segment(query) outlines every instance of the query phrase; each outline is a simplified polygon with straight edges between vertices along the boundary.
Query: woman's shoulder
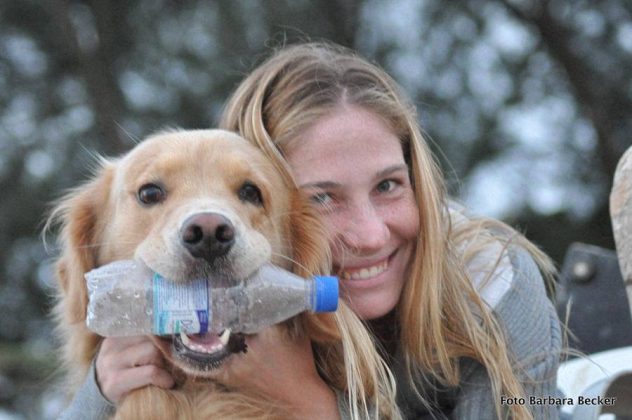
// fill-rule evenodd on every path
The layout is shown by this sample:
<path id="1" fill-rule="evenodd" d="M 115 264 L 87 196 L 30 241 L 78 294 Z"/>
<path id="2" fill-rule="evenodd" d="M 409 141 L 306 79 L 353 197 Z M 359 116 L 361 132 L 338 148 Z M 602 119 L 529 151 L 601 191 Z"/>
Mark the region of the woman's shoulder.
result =
<path id="1" fill-rule="evenodd" d="M 544 278 L 533 256 L 521 245 L 503 241 L 499 239 L 488 243 L 470 259 L 466 263 L 466 269 L 473 285 L 485 303 L 495 312 L 499 312 L 510 302 L 530 307 L 539 304 L 546 304 L 550 303 Z"/>
<path id="2" fill-rule="evenodd" d="M 464 255 L 464 265 L 471 282 L 483 301 L 490 309 L 506 334 L 510 347 L 517 360 L 530 360 L 537 364 L 536 359 L 548 360 L 545 364 L 551 364 L 556 360 L 561 346 L 561 328 L 555 309 L 547 293 L 547 288 L 538 263 L 528 247 L 523 246 L 526 240 L 514 240 L 514 234 L 501 224 L 479 224 L 481 232 L 462 236 L 462 241 L 457 244 L 457 251 Z M 451 209 L 451 218 L 464 226 L 468 215 L 461 210 L 454 213 Z M 500 230 L 494 231 L 496 226 L 500 226 Z"/>
<path id="3" fill-rule="evenodd" d="M 543 377 L 550 374 L 557 365 L 562 347 L 562 334 L 561 325 L 553 304 L 546 292 L 545 282 L 536 263 L 530 253 L 519 245 L 506 245 L 500 242 L 490 245 L 474 258 L 467 269 L 471 269 L 470 278 L 484 303 L 489 307 L 503 331 L 513 357 L 525 365 L 527 369 L 537 377 Z M 489 269 L 490 260 L 497 260 L 493 269 Z"/>
<path id="4" fill-rule="evenodd" d="M 548 299 L 546 292 L 545 281 L 539 267 L 530 251 L 523 245 L 526 240 L 515 240 L 521 235 L 500 222 L 489 219 L 480 219 L 471 217 L 465 208 L 451 201 L 449 209 L 451 221 L 453 228 L 462 231 L 455 245 L 456 251 L 461 255 L 468 277 L 484 302 L 495 312 L 501 308 L 505 302 L 515 295 L 521 295 L 521 302 L 527 304 L 531 300 Z"/>
<path id="5" fill-rule="evenodd" d="M 512 348 L 519 360 L 535 352 L 553 352 L 561 346 L 561 326 L 552 302 L 547 293 L 547 279 L 542 274 L 541 267 L 542 255 L 534 255 L 534 246 L 518 233 L 501 222 L 472 218 L 462 206 L 450 205 L 450 216 L 452 225 L 461 232 L 455 247 L 462 256 L 467 274 L 479 296 L 494 315 L 505 332 Z"/>

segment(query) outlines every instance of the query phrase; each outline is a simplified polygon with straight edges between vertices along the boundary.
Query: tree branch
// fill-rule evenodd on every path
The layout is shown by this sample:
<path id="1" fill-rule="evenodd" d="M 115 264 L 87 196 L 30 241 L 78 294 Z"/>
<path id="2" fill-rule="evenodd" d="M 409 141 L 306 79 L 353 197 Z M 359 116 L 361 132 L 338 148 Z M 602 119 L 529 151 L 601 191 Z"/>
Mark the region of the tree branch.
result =
<path id="1" fill-rule="evenodd" d="M 621 114 L 620 110 L 623 105 L 632 110 L 632 105 L 627 97 L 621 94 L 617 86 L 611 86 L 611 82 L 600 76 L 571 46 L 572 34 L 565 26 L 551 15 L 545 5 L 534 6 L 527 10 L 518 7 L 507 0 L 498 0 L 503 6 L 518 19 L 529 24 L 537 31 L 550 54 L 562 67 L 584 113 L 592 122 L 597 132 L 598 148 L 598 154 L 603 168 L 611 183 L 617 163 L 622 151 L 618 141 L 613 119 Z"/>
<path id="2" fill-rule="evenodd" d="M 117 6 L 115 1 L 103 1 L 97 6 L 91 9 L 95 22 L 95 28 L 97 35 L 97 40 L 94 49 L 81 48 L 79 41 L 79 37 L 70 18 L 69 2 L 65 0 L 52 0 L 52 6 L 48 8 L 52 22 L 58 30 L 59 43 L 66 51 L 66 56 L 77 57 L 80 73 L 85 82 L 93 109 L 96 128 L 101 141 L 99 143 L 100 149 L 106 154 L 117 154 L 129 148 L 118 125 L 125 110 L 125 101 L 119 87 L 113 67 L 117 57 L 115 53 L 120 46 L 119 40 L 124 38 L 117 29 L 121 28 L 117 21 L 124 19 L 123 8 Z"/>

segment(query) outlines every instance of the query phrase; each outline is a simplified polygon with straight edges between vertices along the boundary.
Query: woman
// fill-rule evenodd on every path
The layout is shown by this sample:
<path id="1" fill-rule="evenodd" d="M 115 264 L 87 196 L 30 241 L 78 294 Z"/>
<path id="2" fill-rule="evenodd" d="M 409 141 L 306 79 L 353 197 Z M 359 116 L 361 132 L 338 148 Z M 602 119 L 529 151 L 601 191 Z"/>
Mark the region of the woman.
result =
<path id="1" fill-rule="evenodd" d="M 241 84 L 228 103 L 220 126 L 238 132 L 259 146 L 290 181 L 303 189 L 319 210 L 329 232 L 334 271 L 340 276 L 344 299 L 371 330 L 380 351 L 397 380 L 397 408 L 389 411 L 388 393 L 378 395 L 376 416 L 414 418 L 504 418 L 507 414 L 520 419 L 557 417 L 555 406 L 528 406 L 528 396 L 553 396 L 561 343 L 559 322 L 545 292 L 537 261 L 545 273 L 552 272 L 548 259 L 520 235 L 499 222 L 471 218 L 446 198 L 441 174 L 421 134 L 414 108 L 384 71 L 343 48 L 325 44 L 304 44 L 283 48 L 254 70 Z M 297 407 L 313 408 L 296 393 L 274 394 L 275 389 L 290 390 L 301 382 L 295 359 L 279 356 L 272 361 L 260 361 L 247 355 L 219 372 L 218 379 L 234 386 L 248 386 Z M 173 383 L 167 375 L 130 378 L 129 370 L 117 354 L 144 353 L 153 365 L 161 365 L 144 340 L 106 339 L 96 361 L 96 379 L 104 396 L 115 403 L 129 391 L 148 384 L 169 388 Z M 337 400 L 326 387 L 310 387 L 325 390 L 308 398 L 318 403 L 320 412 L 343 417 L 367 417 L 356 392 L 337 392 Z M 250 338 L 250 348 L 266 348 L 269 355 L 291 354 L 299 345 L 269 338 L 269 332 Z M 302 360 L 306 365 L 317 366 L 328 356 L 317 351 Z M 82 393 L 94 397 L 98 389 L 90 376 Z M 331 385 L 331 378 L 311 377 L 308 382 Z"/>
<path id="2" fill-rule="evenodd" d="M 553 271 L 548 259 L 524 238 L 498 221 L 470 219 L 446 200 L 442 178 L 418 126 L 414 107 L 400 92 L 395 82 L 383 71 L 346 49 L 319 43 L 291 46 L 280 50 L 251 73 L 238 88 L 226 108 L 220 127 L 238 132 L 261 147 L 284 173 L 312 198 L 330 232 L 334 269 L 341 278 L 344 296 L 351 308 L 370 325 L 397 380 L 398 402 L 405 416 L 418 419 L 425 414 L 458 418 L 493 418 L 507 411 L 517 418 L 550 418 L 556 415 L 556 407 L 513 404 L 514 398 L 555 395 L 555 380 L 561 345 L 560 329 L 555 312 L 545 293 L 543 282 L 533 258 L 547 274 Z"/>

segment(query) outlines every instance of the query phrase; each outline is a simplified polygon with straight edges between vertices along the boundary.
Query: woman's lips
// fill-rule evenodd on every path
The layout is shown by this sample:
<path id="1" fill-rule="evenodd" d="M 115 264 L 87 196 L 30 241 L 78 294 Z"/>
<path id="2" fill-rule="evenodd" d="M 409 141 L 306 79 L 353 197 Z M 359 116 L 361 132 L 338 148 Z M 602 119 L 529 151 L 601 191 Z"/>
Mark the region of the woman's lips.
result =
<path id="1" fill-rule="evenodd" d="M 392 257 L 396 253 L 394 253 L 377 263 L 361 267 L 353 268 L 347 268 L 338 270 L 339 277 L 343 280 L 367 280 L 378 276 L 387 270 Z"/>

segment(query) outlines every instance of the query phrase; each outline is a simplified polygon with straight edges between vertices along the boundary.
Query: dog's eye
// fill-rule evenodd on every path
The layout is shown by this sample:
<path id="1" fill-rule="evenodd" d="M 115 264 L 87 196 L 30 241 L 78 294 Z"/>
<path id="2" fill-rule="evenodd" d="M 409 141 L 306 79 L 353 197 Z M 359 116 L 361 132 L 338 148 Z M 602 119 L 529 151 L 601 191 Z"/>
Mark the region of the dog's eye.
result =
<path id="1" fill-rule="evenodd" d="M 144 204 L 149 205 L 156 204 L 165 200 L 166 194 L 164 190 L 161 186 L 151 183 L 143 185 L 139 189 L 137 195 L 140 202 Z"/>
<path id="2" fill-rule="evenodd" d="M 240 188 L 238 192 L 239 199 L 244 202 L 250 203 L 260 207 L 263 206 L 263 202 L 262 195 L 260 190 L 257 186 L 250 182 L 245 182 Z"/>

